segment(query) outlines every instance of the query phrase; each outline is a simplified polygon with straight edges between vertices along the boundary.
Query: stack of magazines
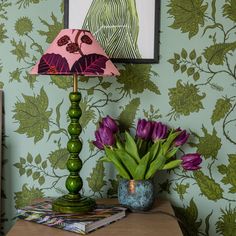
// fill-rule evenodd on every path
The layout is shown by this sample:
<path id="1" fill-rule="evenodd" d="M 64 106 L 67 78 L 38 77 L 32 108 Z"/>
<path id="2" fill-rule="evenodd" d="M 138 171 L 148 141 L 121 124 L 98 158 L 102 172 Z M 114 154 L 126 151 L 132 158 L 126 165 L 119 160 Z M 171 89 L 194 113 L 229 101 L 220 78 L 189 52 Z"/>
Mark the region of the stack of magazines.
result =
<path id="1" fill-rule="evenodd" d="M 39 224 L 43 224 L 49 226 L 59 228 L 64 230 L 82 234 L 86 234 L 98 228 L 109 224 L 122 218 L 126 216 L 126 208 L 113 205 L 99 205 L 92 211 L 85 214 L 73 213 L 69 214 L 53 212 L 52 209 L 52 199 L 49 198 L 21 209 L 17 209 L 17 214 L 18 218 L 28 221 L 34 222 Z"/>

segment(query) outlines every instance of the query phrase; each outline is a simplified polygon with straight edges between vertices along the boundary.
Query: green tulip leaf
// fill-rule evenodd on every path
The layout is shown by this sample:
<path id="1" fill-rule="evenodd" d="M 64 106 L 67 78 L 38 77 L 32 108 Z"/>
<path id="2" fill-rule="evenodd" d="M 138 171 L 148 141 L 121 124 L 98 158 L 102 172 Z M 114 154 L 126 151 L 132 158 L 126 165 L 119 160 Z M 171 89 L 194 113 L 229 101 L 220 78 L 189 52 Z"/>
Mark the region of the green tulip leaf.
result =
<path id="1" fill-rule="evenodd" d="M 150 165 L 150 166 L 145 176 L 145 179 L 149 179 L 153 177 L 155 174 L 157 170 L 161 170 L 164 167 L 166 159 L 163 155 L 160 154 Z"/>
<path id="2" fill-rule="evenodd" d="M 182 161 L 183 160 L 175 160 L 173 161 L 172 161 L 168 163 L 165 165 L 164 164 L 163 170 L 173 169 L 174 168 L 180 165 Z"/>
<path id="3" fill-rule="evenodd" d="M 121 142 L 117 139 L 116 144 L 117 148 L 120 149 L 124 149 L 124 148 Z"/>
<path id="4" fill-rule="evenodd" d="M 150 152 L 148 152 L 141 160 L 141 161 L 137 167 L 135 171 L 134 178 L 136 180 L 143 180 L 148 167 L 148 163 L 150 162 L 150 158 L 151 158 Z"/>
<path id="5" fill-rule="evenodd" d="M 133 157 L 128 154 L 130 153 L 128 153 L 124 150 L 116 149 L 115 152 L 122 162 L 123 164 L 130 173 L 133 178 L 135 174 L 135 171 L 138 165 L 137 164 Z"/>
<path id="6" fill-rule="evenodd" d="M 168 151 L 170 147 L 175 139 L 180 133 L 180 130 L 179 132 L 175 132 L 170 134 L 165 142 L 163 143 L 162 147 L 163 153 L 162 151 L 163 156 L 164 154 L 165 156 Z"/>
<path id="7" fill-rule="evenodd" d="M 139 180 L 143 180 L 145 178 L 145 174 L 146 174 L 149 167 L 150 162 L 151 162 L 157 158 L 157 154 L 159 149 L 160 143 L 161 142 L 155 142 L 151 147 L 149 152 L 144 155 L 141 160 L 137 167 L 135 172 L 134 179 Z"/>
<path id="8" fill-rule="evenodd" d="M 179 149 L 179 147 L 175 147 L 173 148 L 169 151 L 167 153 L 165 156 L 167 160 L 174 156 L 177 152 Z"/>
<path id="9" fill-rule="evenodd" d="M 114 153 L 114 151 L 106 147 L 105 146 L 105 151 L 107 158 L 108 156 L 109 161 L 113 163 L 115 166 L 117 170 L 118 171 L 120 176 L 126 179 L 130 179 L 130 176 L 128 171 L 126 170 L 118 156 Z"/>
<path id="10" fill-rule="evenodd" d="M 140 158 L 138 152 L 137 146 L 134 140 L 130 134 L 126 131 L 125 134 L 126 141 L 125 144 L 125 151 L 131 155 L 135 160 L 138 163 L 140 163 Z"/>
<path id="11" fill-rule="evenodd" d="M 155 160 L 157 157 L 157 156 L 159 149 L 160 145 L 160 141 L 158 141 L 152 145 L 150 149 L 150 153 L 151 161 Z"/>
<path id="12" fill-rule="evenodd" d="M 100 161 L 107 162 L 111 162 L 111 160 L 106 156 L 102 156 L 104 157 L 100 158 Z"/>

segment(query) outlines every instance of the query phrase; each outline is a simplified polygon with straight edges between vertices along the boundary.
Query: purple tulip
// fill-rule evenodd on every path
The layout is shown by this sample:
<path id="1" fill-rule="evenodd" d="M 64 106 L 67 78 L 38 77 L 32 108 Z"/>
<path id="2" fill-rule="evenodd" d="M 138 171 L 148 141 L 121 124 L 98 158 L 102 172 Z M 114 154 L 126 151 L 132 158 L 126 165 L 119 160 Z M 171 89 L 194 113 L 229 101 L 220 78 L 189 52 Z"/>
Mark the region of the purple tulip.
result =
<path id="1" fill-rule="evenodd" d="M 113 133 L 108 127 L 101 125 L 99 129 L 95 132 L 95 136 L 96 140 L 92 142 L 96 147 L 102 150 L 104 149 L 104 146 L 113 146 L 115 143 L 115 139 Z"/>
<path id="2" fill-rule="evenodd" d="M 109 116 L 105 116 L 107 117 L 103 118 L 101 124 L 106 127 L 107 127 L 114 133 L 116 133 L 118 131 L 118 127 L 114 119 L 113 119 Z"/>
<path id="3" fill-rule="evenodd" d="M 184 145 L 187 141 L 189 137 L 189 135 L 186 130 L 182 130 L 179 128 L 175 131 L 181 131 L 181 132 L 176 138 L 174 141 L 174 144 L 176 147 Z"/>
<path id="4" fill-rule="evenodd" d="M 139 119 L 138 122 L 137 126 L 136 135 L 137 137 L 142 139 L 147 140 L 151 138 L 152 124 L 152 122 L 150 121 L 148 121 L 144 119 Z"/>
<path id="5" fill-rule="evenodd" d="M 152 139 L 155 142 L 161 139 L 162 139 L 166 138 L 167 134 L 168 128 L 165 124 L 163 124 L 160 122 L 156 122 L 153 124 Z"/>
<path id="6" fill-rule="evenodd" d="M 201 164 L 202 160 L 202 159 L 199 153 L 189 153 L 191 154 L 187 154 L 182 157 L 181 156 L 182 164 L 181 162 L 182 167 L 186 170 L 197 170 L 201 168 L 199 165 Z"/>

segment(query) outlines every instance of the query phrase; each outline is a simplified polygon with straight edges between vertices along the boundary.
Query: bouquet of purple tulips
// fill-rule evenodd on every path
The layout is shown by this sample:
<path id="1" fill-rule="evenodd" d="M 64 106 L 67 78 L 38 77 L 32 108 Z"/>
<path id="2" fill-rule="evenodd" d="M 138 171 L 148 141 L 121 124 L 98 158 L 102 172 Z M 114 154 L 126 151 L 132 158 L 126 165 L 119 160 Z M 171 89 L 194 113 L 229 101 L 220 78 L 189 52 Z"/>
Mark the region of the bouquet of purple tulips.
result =
<path id="1" fill-rule="evenodd" d="M 200 154 L 196 153 L 191 153 L 183 156 L 179 159 L 176 158 L 176 154 L 180 147 L 186 143 L 190 135 L 185 130 L 177 129 L 170 129 L 164 124 L 160 122 L 148 121 L 144 119 L 138 121 L 135 139 L 127 131 L 123 134 L 119 132 L 119 128 L 115 120 L 108 116 L 103 118 L 95 135 L 96 140 L 92 143 L 98 148 L 105 151 L 105 156 L 101 158 L 104 161 L 113 163 L 121 177 L 125 179 L 144 180 L 151 179 L 158 170 L 167 170 L 182 166 L 184 170 L 197 170 L 201 168 L 200 164 L 202 161 Z"/>

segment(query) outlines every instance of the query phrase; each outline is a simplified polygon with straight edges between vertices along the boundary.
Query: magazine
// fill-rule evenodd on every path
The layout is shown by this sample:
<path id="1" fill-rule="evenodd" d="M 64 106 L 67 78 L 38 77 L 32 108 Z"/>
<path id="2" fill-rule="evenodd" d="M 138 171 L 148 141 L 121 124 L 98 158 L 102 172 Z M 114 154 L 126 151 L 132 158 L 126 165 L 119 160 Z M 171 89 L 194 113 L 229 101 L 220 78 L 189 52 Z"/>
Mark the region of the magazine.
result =
<path id="1" fill-rule="evenodd" d="M 73 232 L 82 234 L 86 234 L 98 228 L 106 225 L 125 217 L 126 213 L 126 208 L 114 205 L 97 205 L 94 210 L 85 214 L 75 213 L 60 213 L 52 211 L 52 199 L 45 199 L 45 200 L 17 210 L 17 217 L 24 220 L 46 225 L 52 227 L 54 227 Z"/>

